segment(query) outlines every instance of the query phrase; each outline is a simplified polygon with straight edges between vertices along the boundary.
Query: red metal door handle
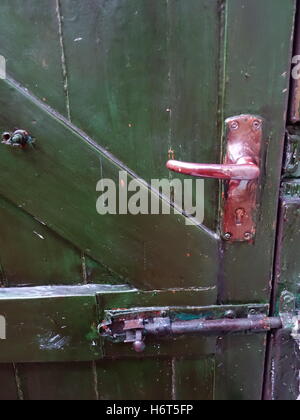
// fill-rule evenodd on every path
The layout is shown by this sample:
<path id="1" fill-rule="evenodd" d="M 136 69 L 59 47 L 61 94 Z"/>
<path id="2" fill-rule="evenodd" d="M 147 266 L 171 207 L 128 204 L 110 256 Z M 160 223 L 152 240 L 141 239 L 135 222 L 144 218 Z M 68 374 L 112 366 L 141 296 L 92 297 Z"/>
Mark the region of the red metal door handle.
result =
<path id="1" fill-rule="evenodd" d="M 260 170 L 258 166 L 254 163 L 244 164 L 246 163 L 228 164 L 202 164 L 182 162 L 174 160 L 167 161 L 167 168 L 172 171 L 187 175 L 198 177 L 209 178 L 215 178 L 227 180 L 250 180 L 257 179 L 260 174 Z"/>
<path id="2" fill-rule="evenodd" d="M 256 227 L 257 194 L 259 185 L 262 135 L 262 130 L 263 122 L 261 118 L 253 115 L 241 115 L 226 120 L 226 129 L 227 151 L 223 164 L 212 164 L 190 163 L 171 160 L 167 161 L 167 168 L 172 171 L 182 174 L 198 177 L 209 178 L 215 178 L 230 181 L 224 186 L 223 220 L 221 228 L 223 238 L 229 241 L 252 241 L 255 235 Z"/>

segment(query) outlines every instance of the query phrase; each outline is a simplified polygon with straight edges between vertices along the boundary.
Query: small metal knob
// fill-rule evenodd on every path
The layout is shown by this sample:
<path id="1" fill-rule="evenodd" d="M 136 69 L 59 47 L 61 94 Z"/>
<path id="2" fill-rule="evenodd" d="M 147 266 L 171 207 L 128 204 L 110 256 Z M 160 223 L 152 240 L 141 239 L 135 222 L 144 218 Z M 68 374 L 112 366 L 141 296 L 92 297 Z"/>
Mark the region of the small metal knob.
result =
<path id="1" fill-rule="evenodd" d="M 34 142 L 34 141 L 32 137 L 28 132 L 24 130 L 19 129 L 13 132 L 14 133 L 4 132 L 2 135 L 2 143 L 13 147 L 25 148 L 26 146 L 31 145 L 31 147 Z"/>
<path id="2" fill-rule="evenodd" d="M 136 352 L 140 353 L 144 351 L 146 347 L 145 343 L 142 341 L 136 341 L 133 343 L 133 347 Z"/>

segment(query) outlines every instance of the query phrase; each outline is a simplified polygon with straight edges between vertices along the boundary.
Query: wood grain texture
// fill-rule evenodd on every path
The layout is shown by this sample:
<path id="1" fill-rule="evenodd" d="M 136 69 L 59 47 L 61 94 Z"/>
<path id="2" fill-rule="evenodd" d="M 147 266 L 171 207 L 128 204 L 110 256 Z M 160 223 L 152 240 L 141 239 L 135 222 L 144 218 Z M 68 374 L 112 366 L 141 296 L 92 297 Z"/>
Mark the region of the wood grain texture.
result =
<path id="1" fill-rule="evenodd" d="M 211 356 L 209 357 L 198 360 L 191 360 L 183 358 L 179 360 L 173 359 L 174 379 L 174 388 L 176 400 L 193 400 L 210 401 L 214 399 L 215 373 L 215 357 Z"/>
<path id="2" fill-rule="evenodd" d="M 11 361 L 16 363 L 39 362 L 91 361 L 101 358 L 102 351 L 98 341 L 97 329 L 98 321 L 95 295 L 87 296 L 47 298 L 32 298 L 12 300 L 1 298 L 1 312 L 7 321 L 7 340 L 1 340 L 0 363 L 7 363 Z"/>
<path id="3" fill-rule="evenodd" d="M 121 280 L 110 271 L 93 260 L 82 255 L 80 251 L 47 227 L 44 222 L 36 219 L 27 214 L 4 199 L 0 197 L 0 218 L 3 222 L 1 229 L 0 241 L 2 269 L 2 285 L 8 287 L 23 286 L 55 285 L 92 283 L 121 284 Z"/>
<path id="4" fill-rule="evenodd" d="M 97 193 L 95 187 L 101 176 L 114 180 L 118 186 L 120 167 L 88 140 L 64 122 L 57 119 L 55 115 L 11 81 L 7 80 L 0 87 L 0 106 L 4 106 L 4 96 L 6 112 L 0 116 L 0 129 L 16 125 L 27 128 L 37 139 L 35 149 L 20 150 L 10 149 L 2 144 L 2 150 L 0 192 L 16 204 L 21 205 L 27 212 L 43 221 L 51 228 L 98 262 L 102 262 L 133 285 L 150 289 L 157 288 L 211 286 L 216 285 L 218 265 L 214 263 L 219 259 L 217 237 L 211 234 L 202 227 L 194 225 L 186 227 L 184 217 L 178 214 L 169 216 L 159 215 L 110 215 L 100 216 L 96 210 Z"/>
<path id="5" fill-rule="evenodd" d="M 172 396 L 172 371 L 170 361 L 140 359 L 138 360 L 119 360 L 107 361 L 97 364 L 98 384 L 100 399 L 105 400 L 171 400 Z"/>
<path id="6" fill-rule="evenodd" d="M 256 401 L 262 399 L 263 385 L 263 381 L 265 362 L 266 334 L 255 334 L 249 335 L 245 334 L 223 337 L 219 337 L 216 350 L 216 377 L 214 397 L 217 400 L 235 401 L 240 400 Z"/>
<path id="7" fill-rule="evenodd" d="M 281 294 L 288 292 L 295 296 L 297 310 L 300 306 L 300 284 L 299 280 L 300 266 L 299 256 L 300 232 L 300 200 L 296 197 L 283 196 L 280 205 L 279 229 L 277 249 L 276 269 L 273 312 L 279 314 L 280 301 L 282 303 Z M 273 333 L 270 337 L 270 341 L 268 363 L 268 369 L 266 377 L 266 386 L 264 398 L 267 400 L 276 400 L 295 401 L 299 396 L 300 351 L 297 342 L 291 338 L 289 331 L 279 331 Z M 294 181 L 287 181 L 292 184 Z M 293 183 L 297 184 L 298 180 Z"/>
<path id="8" fill-rule="evenodd" d="M 83 282 L 82 269 L 80 254 L 74 247 L 70 247 L 67 243 L 52 232 L 42 223 L 36 220 L 5 200 L 0 198 L 0 217 L 3 222 L 1 226 L 0 244 L 1 250 L 2 269 L 4 276 L 4 284 L 7 286 L 26 286 L 56 284 L 78 284 Z"/>
<path id="9" fill-rule="evenodd" d="M 264 133 L 263 142 L 264 164 L 259 203 L 259 212 L 255 245 L 244 244 L 226 245 L 224 249 L 224 264 L 222 302 L 227 303 L 255 301 L 259 302 L 269 302 L 272 281 L 280 179 L 282 167 L 283 150 L 288 98 L 292 47 L 293 28 L 296 4 L 294 0 L 287 0 L 284 5 L 280 0 L 231 0 L 226 3 L 226 37 L 224 93 L 224 117 L 248 113 L 261 116 L 264 120 Z"/>
<path id="10" fill-rule="evenodd" d="M 33 400 L 37 401 L 42 400 L 77 400 L 81 401 L 86 400 L 97 400 L 98 396 L 95 381 L 94 371 L 89 363 L 69 363 L 61 364 L 57 363 L 31 364 L 19 365 L 20 378 L 20 382 L 25 400 L 29 401 Z"/>
<path id="11" fill-rule="evenodd" d="M 53 106 L 60 112 L 67 115 L 62 64 L 62 57 L 61 42 L 59 30 L 57 4 L 56 0 L 43 0 L 43 7 L 37 7 L 36 3 L 31 1 L 13 0 L 3 0 L 1 4 L 0 27 L 0 54 L 5 57 L 7 64 L 7 72 L 21 83 L 40 97 L 40 99 Z"/>
<path id="12" fill-rule="evenodd" d="M 203 288 L 202 293 L 174 295 L 174 303 L 190 305 L 198 298 L 203 304 L 269 302 L 276 228 L 276 215 L 286 115 L 295 1 L 269 0 L 164 0 L 85 0 L 45 1 L 42 8 L 30 1 L 2 0 L 0 19 L 0 53 L 7 59 L 9 78 L 0 82 L 0 130 L 27 129 L 36 137 L 36 149 L 23 151 L 13 150 L 1 145 L 0 172 L 0 193 L 18 208 L 21 204 L 29 220 L 16 209 L 3 212 L 11 226 L 5 227 L 0 251 L 1 285 L 7 285 L 7 272 L 13 284 L 39 283 L 38 271 L 46 270 L 44 281 L 56 283 L 58 266 L 62 269 L 61 281 L 96 282 L 95 278 L 111 279 L 110 274 L 141 289 Z M 182 216 L 163 217 L 97 216 L 96 211 L 96 182 L 103 176 L 117 180 L 119 169 L 125 166 L 145 179 L 169 177 L 164 165 L 171 149 L 177 159 L 213 163 L 222 160 L 222 130 L 224 119 L 242 113 L 258 114 L 265 119 L 264 149 L 265 165 L 261 191 L 261 204 L 255 244 L 226 245 L 220 251 L 218 238 L 202 227 L 186 227 Z M 183 341 L 165 347 L 162 360 L 134 359 L 114 348 L 110 353 L 120 360 L 101 362 L 96 369 L 94 364 L 71 364 L 19 365 L 17 381 L 12 367 L 0 365 L 0 372 L 9 385 L 0 395 L 27 399 L 164 398 L 193 395 L 209 399 L 260 399 L 265 349 L 265 335 L 227 337 L 218 345 Z M 219 186 L 212 180 L 206 184 L 206 225 L 217 230 Z M 39 247 L 40 239 L 31 237 L 35 222 L 33 217 L 45 222 L 50 230 L 43 233 L 51 242 Z M 18 246 L 27 248 L 14 268 L 11 250 L 14 235 L 19 238 Z M 137 295 L 131 302 L 149 304 L 154 300 L 168 301 L 165 296 Z M 34 268 L 29 262 L 31 250 L 41 258 Z M 176 346 L 177 365 L 169 359 Z M 216 367 L 214 384 L 210 387 L 214 362 Z M 43 305 L 32 306 L 32 310 L 43 311 Z M 49 262 L 43 264 L 43 255 L 49 256 Z M 83 350 L 78 359 L 86 358 Z M 52 112 L 45 104 L 57 111 Z"/>
<path id="13" fill-rule="evenodd" d="M 12 364 L 0 364 L 0 381 L 1 385 L 0 390 L 0 399 L 1 401 L 8 400 L 18 400 L 19 398 L 17 387 L 17 383 L 16 381 L 14 368 Z"/>
<path id="14" fill-rule="evenodd" d="M 67 0 L 60 3 L 63 19 L 63 32 L 67 67 L 71 117 L 72 121 L 144 179 L 170 178 L 165 164 L 168 159 L 168 150 L 173 149 L 177 159 L 214 163 L 220 160 L 220 133 L 218 125 L 218 111 L 219 65 L 220 47 L 219 43 L 220 17 L 218 0 L 189 0 L 189 2 L 169 0 L 156 1 L 138 0 L 120 1 L 88 0 L 83 3 L 79 0 Z M 206 181 L 205 224 L 212 228 L 216 227 L 218 182 Z"/>

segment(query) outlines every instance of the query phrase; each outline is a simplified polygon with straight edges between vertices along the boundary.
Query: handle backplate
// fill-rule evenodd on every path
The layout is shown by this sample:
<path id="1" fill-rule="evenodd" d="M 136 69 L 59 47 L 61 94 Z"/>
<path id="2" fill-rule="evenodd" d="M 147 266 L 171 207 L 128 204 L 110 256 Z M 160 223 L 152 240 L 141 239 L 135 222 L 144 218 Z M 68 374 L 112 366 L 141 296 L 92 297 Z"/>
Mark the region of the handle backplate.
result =
<path id="1" fill-rule="evenodd" d="M 256 222 L 258 202 L 258 194 L 260 182 L 260 175 L 256 179 L 236 180 L 232 179 L 224 184 L 222 218 L 221 232 L 224 239 L 231 242 L 242 241 L 246 241 L 250 242 L 254 240 L 256 232 Z M 226 134 L 227 152 L 224 161 L 225 165 L 253 164 L 259 169 L 261 164 L 261 151 L 263 128 L 263 120 L 259 117 L 251 115 L 242 115 L 226 119 Z"/>

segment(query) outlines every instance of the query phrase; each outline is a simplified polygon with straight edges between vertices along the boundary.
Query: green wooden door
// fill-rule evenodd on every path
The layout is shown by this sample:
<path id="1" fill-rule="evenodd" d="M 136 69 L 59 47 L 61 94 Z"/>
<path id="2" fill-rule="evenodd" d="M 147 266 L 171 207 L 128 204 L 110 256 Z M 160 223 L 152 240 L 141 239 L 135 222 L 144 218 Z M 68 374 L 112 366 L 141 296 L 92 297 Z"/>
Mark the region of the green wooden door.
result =
<path id="1" fill-rule="evenodd" d="M 0 54 L 6 59 L 7 78 L 0 81 L 0 128 L 3 132 L 21 128 L 31 133 L 36 140 L 34 147 L 21 150 L 1 144 L 0 169 L 1 276 L 0 313 L 8 319 L 7 340 L 0 341 L 0 380 L 7 385 L 0 388 L 0 398 L 17 399 L 260 399 L 262 394 L 266 341 L 266 334 L 205 338 L 187 338 L 157 347 L 154 343 L 144 355 L 136 355 L 129 348 L 112 344 L 97 350 L 83 341 L 87 326 L 96 325 L 95 309 L 102 313 L 104 309 L 159 306 L 206 307 L 213 305 L 268 305 L 270 301 L 279 188 L 289 84 L 295 0 L 78 0 L 2 0 L 0 8 Z M 102 176 L 118 182 L 119 170 L 127 171 L 129 179 L 140 178 L 146 181 L 171 177 L 165 166 L 171 149 L 178 160 L 214 163 L 222 161 L 225 118 L 246 113 L 260 115 L 265 121 L 263 144 L 264 170 L 255 243 L 225 243 L 218 234 L 220 186 L 218 180 L 205 181 L 205 219 L 203 225 L 186 226 L 184 215 L 99 215 L 96 211 L 96 184 Z M 63 334 L 57 325 L 68 330 L 68 341 L 60 341 Z M 59 324 L 60 313 L 74 325 Z M 53 286 L 53 294 L 42 286 Z"/>

